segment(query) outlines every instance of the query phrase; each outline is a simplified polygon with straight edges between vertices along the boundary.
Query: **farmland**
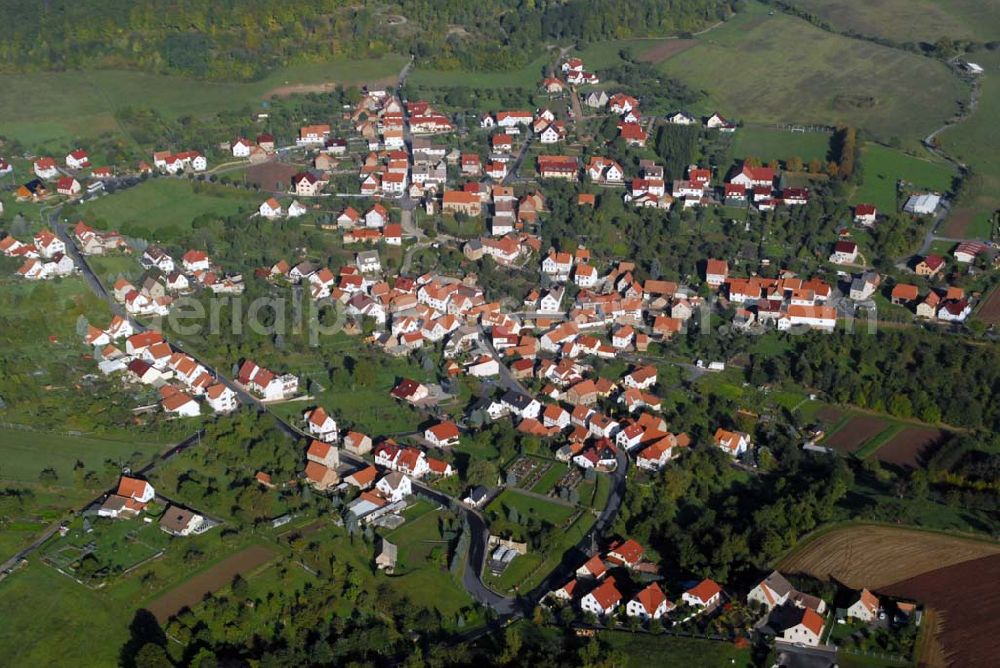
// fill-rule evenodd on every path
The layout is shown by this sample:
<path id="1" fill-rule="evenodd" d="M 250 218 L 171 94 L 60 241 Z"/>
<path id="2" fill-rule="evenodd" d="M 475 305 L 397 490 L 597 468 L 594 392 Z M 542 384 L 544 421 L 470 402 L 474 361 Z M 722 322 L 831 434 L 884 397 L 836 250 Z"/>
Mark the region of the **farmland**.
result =
<path id="1" fill-rule="evenodd" d="M 5 120 L 4 133 L 25 143 L 38 144 L 76 140 L 119 130 L 113 114 L 120 108 L 139 105 L 157 109 L 168 118 L 214 114 L 218 111 L 257 104 L 268 95 L 280 93 L 285 86 L 313 85 L 335 81 L 348 85 L 377 80 L 396 75 L 405 61 L 401 56 L 388 56 L 383 59 L 295 65 L 277 71 L 254 83 L 218 83 L 131 71 L 108 70 L 0 75 L 0 86 L 5 92 L 0 101 L 0 114 Z"/>
<path id="2" fill-rule="evenodd" d="M 73 469 L 77 461 L 81 461 L 87 469 L 100 471 L 107 459 L 116 463 L 128 461 L 146 461 L 162 449 L 162 445 L 129 441 L 123 441 L 31 431 L 0 429 L 0 457 L 3 461 L 0 479 L 16 482 L 36 482 L 42 468 L 54 468 L 59 479 L 53 484 L 60 486 L 72 486 L 74 482 Z"/>
<path id="3" fill-rule="evenodd" d="M 193 219 L 202 215 L 227 216 L 255 210 L 260 197 L 247 192 L 233 191 L 225 196 L 195 192 L 193 183 L 185 179 L 155 178 L 120 193 L 85 203 L 77 209 L 87 221 L 103 220 L 110 228 L 145 236 L 151 241 L 163 240 L 189 228 Z"/>
<path id="4" fill-rule="evenodd" d="M 856 33 L 861 35 L 882 37 L 902 43 L 911 42 L 924 42 L 933 43 L 944 36 L 954 39 L 991 40 L 1000 32 L 1000 19 L 995 1 L 967 0 L 793 0 L 792 5 L 812 13 L 828 23 L 836 30 Z"/>
<path id="5" fill-rule="evenodd" d="M 117 665 L 118 650 L 127 637 L 127 627 L 132 611 L 60 574 L 39 562 L 35 562 L 0 583 L 0 617 L 5 621 L 0 627 L 0 647 L 4 648 L 5 664 L 12 666 L 52 665 L 99 666 Z"/>
<path id="6" fill-rule="evenodd" d="M 913 427 L 906 427 L 901 430 L 885 443 L 878 448 L 875 455 L 880 462 L 893 465 L 912 468 L 919 466 L 928 449 L 939 443 L 946 436 L 946 432 L 937 429 Z"/>
<path id="7" fill-rule="evenodd" d="M 949 664 L 961 666 L 990 665 L 988 657 L 995 656 L 996 642 L 996 620 L 1000 610 L 1000 588 L 994 586 L 1000 579 L 1000 555 L 992 555 L 948 565 L 898 581 L 884 588 L 887 595 L 916 599 L 941 615 L 940 629 L 937 636 Z"/>
<path id="8" fill-rule="evenodd" d="M 149 604 L 148 609 L 162 623 L 186 607 L 193 606 L 202 600 L 205 595 L 214 592 L 230 583 L 235 575 L 252 571 L 268 562 L 275 556 L 273 551 L 260 545 L 254 545 L 236 553 L 177 587 L 167 592 Z"/>
<path id="9" fill-rule="evenodd" d="M 863 167 L 863 182 L 854 192 L 853 201 L 875 204 L 881 211 L 890 212 L 898 210 L 896 193 L 898 180 L 902 180 L 910 184 L 912 189 L 945 192 L 951 188 L 954 171 L 949 165 L 935 159 L 917 157 L 901 151 L 877 144 L 867 143 L 863 149 L 861 160 Z"/>
<path id="10" fill-rule="evenodd" d="M 976 313 L 976 318 L 989 326 L 995 326 L 1000 323 L 1000 288 L 994 288 L 985 299 L 984 298 Z"/>
<path id="11" fill-rule="evenodd" d="M 551 61 L 550 55 L 542 55 L 520 69 L 506 72 L 467 72 L 459 70 L 438 70 L 415 67 L 406 82 L 415 86 L 439 87 L 460 86 L 471 88 L 517 88 L 536 89 Z"/>
<path id="12" fill-rule="evenodd" d="M 969 193 L 959 204 L 954 216 L 960 222 L 945 228 L 945 234 L 956 237 L 989 239 L 991 235 L 990 219 L 995 211 L 1000 208 L 1000 156 L 995 149 L 995 125 L 997 116 L 1000 111 L 1000 83 L 995 76 L 982 76 L 980 80 L 981 92 L 978 106 L 973 114 L 966 120 L 943 131 L 938 138 L 944 150 L 970 166 L 973 175 L 968 185 Z M 975 60 L 994 74 L 1000 66 L 1000 55 L 992 51 L 975 54 Z"/>
<path id="13" fill-rule="evenodd" d="M 877 525 L 850 525 L 822 531 L 798 546 L 778 563 L 777 567 L 784 572 L 805 573 L 821 579 L 833 578 L 852 588 L 878 588 L 943 567 L 989 555 L 1000 554 L 1000 544 L 985 540 L 976 540 L 932 532 Z"/>
<path id="14" fill-rule="evenodd" d="M 706 90 L 710 100 L 695 112 L 705 112 L 717 107 L 729 116 L 747 121 L 828 124 L 844 123 L 865 128 L 882 140 L 896 135 L 912 143 L 955 113 L 958 101 L 965 98 L 964 88 L 944 64 L 913 54 L 828 33 L 800 19 L 780 14 L 768 16 L 766 7 L 754 3 L 724 25 L 697 38 L 700 44 L 662 62 L 659 69 L 696 89 Z M 719 76 L 719 72 L 736 66 L 741 74 L 735 77 Z"/>
<path id="15" fill-rule="evenodd" d="M 875 437 L 887 428 L 887 423 L 881 418 L 870 416 L 853 416 L 839 429 L 823 441 L 823 445 L 832 449 L 841 454 L 851 454 L 857 451 L 867 442 Z"/>

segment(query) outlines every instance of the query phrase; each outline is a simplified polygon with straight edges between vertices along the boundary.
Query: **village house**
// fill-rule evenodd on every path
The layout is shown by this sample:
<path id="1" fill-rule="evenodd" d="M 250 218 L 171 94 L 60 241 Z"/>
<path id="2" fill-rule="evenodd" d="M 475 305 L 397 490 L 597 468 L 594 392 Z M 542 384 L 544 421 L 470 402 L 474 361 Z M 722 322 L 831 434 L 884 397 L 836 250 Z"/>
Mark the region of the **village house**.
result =
<path id="1" fill-rule="evenodd" d="M 658 583 L 653 582 L 638 593 L 626 606 L 626 614 L 631 617 L 637 617 L 644 621 L 651 619 L 656 620 L 660 618 L 675 607 L 667 598 Z"/>
<path id="2" fill-rule="evenodd" d="M 818 645 L 824 629 L 824 618 L 814 610 L 786 604 L 775 609 L 768 618 L 767 627 L 778 637 L 787 642 L 813 647 Z"/>
<path id="3" fill-rule="evenodd" d="M 944 268 L 945 264 L 944 258 L 935 254 L 928 254 L 917 263 L 914 267 L 915 273 L 919 276 L 930 277 L 934 277 Z"/>
<path id="4" fill-rule="evenodd" d="M 694 587 L 686 591 L 682 595 L 682 600 L 693 607 L 706 608 L 716 605 L 721 599 L 721 595 L 722 591 L 719 585 L 710 579 L 704 579 Z"/>
<path id="5" fill-rule="evenodd" d="M 854 206 L 854 222 L 865 227 L 874 227 L 877 217 L 877 209 L 875 205 L 862 203 Z"/>
<path id="6" fill-rule="evenodd" d="M 750 437 L 747 433 L 726 430 L 721 427 L 717 429 L 713 438 L 715 445 L 731 456 L 736 457 L 743 455 L 750 446 Z"/>
<path id="7" fill-rule="evenodd" d="M 376 485 L 376 490 L 387 500 L 393 503 L 404 500 L 412 494 L 412 483 L 409 477 L 398 471 L 392 471 L 379 479 Z"/>
<path id="8" fill-rule="evenodd" d="M 705 279 L 707 284 L 711 287 L 716 289 L 722 286 L 725 282 L 728 276 L 728 264 L 726 260 L 713 259 L 709 259 L 706 264 L 706 270 Z"/>
<path id="9" fill-rule="evenodd" d="M 833 253 L 829 258 L 829 261 L 836 264 L 854 264 L 858 257 L 858 247 L 855 242 L 842 240 L 835 243 Z"/>
<path id="10" fill-rule="evenodd" d="M 609 577 L 580 600 L 580 607 L 583 612 L 591 613 L 600 617 L 607 617 L 613 614 L 622 600 L 622 596 L 617 588 L 615 578 Z"/>
<path id="11" fill-rule="evenodd" d="M 436 447 L 446 447 L 455 446 L 459 444 L 460 433 L 457 425 L 451 421 L 444 421 L 426 429 L 424 433 L 424 438 L 432 445 Z"/>
<path id="12" fill-rule="evenodd" d="M 858 620 L 864 623 L 869 624 L 875 621 L 878 615 L 880 608 L 880 600 L 865 587 L 860 592 L 857 600 L 852 603 L 847 609 L 846 616 L 850 619 Z"/>
<path id="13" fill-rule="evenodd" d="M 336 421 L 321 407 L 310 410 L 304 412 L 303 417 L 306 423 L 306 428 L 308 433 L 325 442 L 336 442 L 338 439 L 338 429 Z"/>

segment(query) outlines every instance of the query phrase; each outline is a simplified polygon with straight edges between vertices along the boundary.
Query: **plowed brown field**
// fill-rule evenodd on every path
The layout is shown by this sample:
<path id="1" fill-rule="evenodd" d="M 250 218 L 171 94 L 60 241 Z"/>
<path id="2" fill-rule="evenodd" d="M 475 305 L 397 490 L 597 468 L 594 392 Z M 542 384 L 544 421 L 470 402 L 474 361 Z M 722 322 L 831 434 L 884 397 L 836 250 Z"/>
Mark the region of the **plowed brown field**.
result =
<path id="1" fill-rule="evenodd" d="M 206 594 L 212 593 L 229 584 L 235 575 L 252 571 L 274 558 L 275 553 L 263 546 L 257 545 L 247 548 L 231 556 L 181 585 L 169 591 L 149 605 L 148 609 L 157 619 L 162 624 L 186 607 L 194 606 L 201 601 Z"/>
<path id="2" fill-rule="evenodd" d="M 942 646 L 948 665 L 969 668 L 996 666 L 1000 648 L 1000 555 L 992 555 L 933 570 L 886 586 L 879 592 L 892 596 L 916 600 L 933 609 L 940 617 L 940 628 L 936 636 Z"/>
<path id="3" fill-rule="evenodd" d="M 875 589 L 940 568 L 990 555 L 1000 554 L 1000 544 L 909 529 L 875 525 L 857 525 L 832 530 L 807 543 L 780 561 L 777 568 L 783 572 L 795 573 L 799 572 L 825 579 L 832 577 L 850 587 Z"/>

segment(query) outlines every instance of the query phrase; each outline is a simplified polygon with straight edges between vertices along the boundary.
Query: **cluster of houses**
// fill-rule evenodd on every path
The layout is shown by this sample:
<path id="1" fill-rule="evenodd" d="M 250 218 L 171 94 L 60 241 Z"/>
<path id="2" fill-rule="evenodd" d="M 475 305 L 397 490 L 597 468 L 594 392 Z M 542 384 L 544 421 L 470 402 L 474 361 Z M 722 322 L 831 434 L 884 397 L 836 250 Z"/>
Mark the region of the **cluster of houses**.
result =
<path id="1" fill-rule="evenodd" d="M 305 414 L 310 432 L 323 435 L 311 441 L 306 452 L 306 463 L 303 476 L 306 482 L 318 491 L 324 492 L 336 488 L 355 487 L 361 492 L 347 507 L 347 512 L 362 523 L 369 524 L 391 515 L 398 515 L 413 492 L 413 481 L 431 477 L 445 477 L 455 474 L 449 463 L 442 460 L 428 457 L 420 448 L 401 445 L 387 438 L 374 446 L 371 437 L 350 430 L 341 436 L 337 431 L 335 422 L 320 407 Z M 373 455 L 374 465 L 353 466 L 341 461 L 341 448 L 355 457 L 361 457 L 369 453 Z"/>
<path id="2" fill-rule="evenodd" d="M 237 382 L 248 391 L 259 396 L 264 401 L 281 401 L 289 399 L 297 395 L 299 388 L 299 381 L 298 377 L 290 373 L 279 374 L 257 364 L 251 360 L 244 360 L 237 373 Z"/>
<path id="3" fill-rule="evenodd" d="M 231 152 L 233 157 L 247 160 L 251 163 L 258 163 L 270 159 L 276 152 L 275 138 L 266 132 L 256 136 L 256 143 L 242 137 L 238 137 L 230 142 L 225 142 L 220 148 Z"/>
<path id="4" fill-rule="evenodd" d="M 176 175 L 189 170 L 196 173 L 203 172 L 207 169 L 207 160 L 205 156 L 196 150 L 188 150 L 174 153 L 170 151 L 157 151 L 153 153 L 153 166 L 162 172 L 167 174 Z"/>
<path id="5" fill-rule="evenodd" d="M 30 243 L 21 242 L 10 234 L 0 240 L 0 250 L 6 257 L 21 258 L 25 261 L 15 272 L 15 276 L 29 280 L 47 280 L 67 276 L 76 272 L 77 268 L 71 257 L 66 252 L 66 244 L 48 229 L 42 229 L 34 235 Z"/>
<path id="6" fill-rule="evenodd" d="M 156 497 L 155 489 L 148 481 L 126 475 L 121 477 L 115 491 L 108 494 L 97 510 L 97 516 L 106 518 L 128 520 L 138 517 Z M 203 533 L 216 525 L 216 523 L 191 510 L 172 504 L 167 506 L 160 519 L 159 526 L 162 531 L 175 536 L 184 537 Z"/>
<path id="7" fill-rule="evenodd" d="M 296 218 L 304 215 L 309 211 L 306 207 L 296 200 L 287 205 L 283 204 L 277 198 L 271 197 L 262 203 L 258 208 L 258 214 L 262 217 L 271 220 L 283 218 Z"/>
<path id="8" fill-rule="evenodd" d="M 821 598 L 798 591 L 780 572 L 774 571 L 752 588 L 746 597 L 747 603 L 761 608 L 765 612 L 756 628 L 764 634 L 788 643 L 814 647 L 819 646 L 832 619 L 826 602 Z M 914 604 L 903 601 L 884 601 L 866 588 L 859 590 L 845 590 L 835 599 L 838 605 L 833 616 L 837 623 L 853 623 L 871 626 L 881 623 L 887 618 L 887 611 L 892 611 L 892 623 L 906 624 L 911 618 L 919 619 L 920 613 Z"/>
<path id="9" fill-rule="evenodd" d="M 113 294 L 116 300 L 124 305 L 128 314 L 166 316 L 173 301 L 173 295 L 187 293 L 199 287 L 211 290 L 215 294 L 242 294 L 245 288 L 242 276 L 238 274 L 228 275 L 215 265 L 205 251 L 190 249 L 183 254 L 179 263 L 159 246 L 150 245 L 145 250 L 139 260 L 142 267 L 150 273 L 138 288 L 124 278 L 119 278 L 113 286 Z"/>
<path id="10" fill-rule="evenodd" d="M 114 316 L 105 329 L 88 324 L 84 342 L 93 348 L 99 370 L 106 375 L 121 373 L 127 380 L 156 388 L 159 394 L 161 407 L 165 413 L 181 417 L 193 417 L 202 414 L 199 399 L 203 399 L 214 413 L 229 413 L 239 405 L 235 393 L 215 378 L 212 373 L 191 356 L 173 349 L 158 332 L 151 330 L 136 333 L 130 321 L 120 316 Z M 124 339 L 124 346 L 118 343 Z"/>
<path id="11" fill-rule="evenodd" d="M 402 246 L 402 224 L 390 222 L 390 213 L 382 203 L 376 203 L 362 215 L 354 207 L 348 206 L 338 214 L 333 223 L 328 225 L 323 225 L 324 229 L 336 229 L 344 231 L 343 240 L 345 244 L 362 243 L 376 243 L 383 242 L 388 245 Z"/>
<path id="12" fill-rule="evenodd" d="M 832 286 L 817 277 L 805 280 L 790 272 L 782 272 L 778 278 L 767 278 L 756 276 L 745 278 L 729 277 L 728 272 L 728 262 L 717 259 L 709 259 L 706 264 L 706 283 L 711 287 L 721 289 L 729 303 L 735 305 L 734 326 L 738 329 L 749 329 L 754 326 L 773 326 L 780 331 L 802 326 L 823 330 L 832 330 L 836 325 L 837 309 L 827 304 L 833 292 Z M 870 277 L 862 279 L 859 289 L 863 292 L 851 296 L 859 301 L 870 297 L 869 287 L 874 283 L 877 288 L 876 280 Z"/>
<path id="13" fill-rule="evenodd" d="M 898 283 L 893 286 L 890 297 L 893 304 L 902 305 L 912 309 L 917 317 L 946 322 L 963 323 L 972 311 L 972 303 L 961 287 L 951 286 L 944 288 L 932 288 L 921 298 L 919 286 L 905 283 Z M 929 255 L 918 263 L 918 275 L 920 267 L 933 266 L 940 260 L 939 256 Z"/>
<path id="14" fill-rule="evenodd" d="M 659 566 L 645 559 L 645 549 L 634 539 L 613 542 L 605 552 L 596 554 L 577 569 L 573 578 L 560 588 L 549 593 L 549 600 L 559 603 L 576 605 L 580 611 L 606 620 L 622 612 L 627 616 L 645 622 L 660 620 L 678 607 L 668 598 L 660 582 L 656 580 L 644 584 L 633 584 L 633 580 L 647 581 L 659 574 Z M 681 601 L 689 607 L 688 617 L 713 611 L 721 603 L 723 595 L 722 588 L 712 580 L 706 579 L 681 592 Z"/>

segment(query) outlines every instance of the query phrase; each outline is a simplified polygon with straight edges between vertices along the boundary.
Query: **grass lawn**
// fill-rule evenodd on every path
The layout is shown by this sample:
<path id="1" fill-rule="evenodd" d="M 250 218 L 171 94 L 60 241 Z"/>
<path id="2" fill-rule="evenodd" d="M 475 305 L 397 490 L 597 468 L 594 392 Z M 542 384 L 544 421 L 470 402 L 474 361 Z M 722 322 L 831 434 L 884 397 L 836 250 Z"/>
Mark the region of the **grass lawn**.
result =
<path id="1" fill-rule="evenodd" d="M 406 594 L 413 600 L 432 604 L 444 616 L 453 616 L 473 601 L 455 580 L 448 569 L 448 544 L 442 538 L 439 528 L 440 511 L 428 502 L 421 500 L 406 510 L 407 521 L 399 528 L 386 535 L 386 539 L 397 545 L 398 551 L 397 567 L 392 578 L 393 587 Z"/>
<path id="2" fill-rule="evenodd" d="M 388 56 L 380 59 L 341 61 L 295 65 L 275 71 L 260 81 L 249 83 L 219 83 L 132 71 L 104 70 L 80 72 L 40 72 L 0 75 L 0 88 L 6 92 L 0 100 L 0 116 L 5 119 L 4 133 L 30 145 L 50 145 L 95 136 L 108 131 L 119 132 L 114 116 L 115 110 L 130 106 L 153 107 L 171 119 L 185 115 L 209 115 L 225 109 L 237 109 L 245 105 L 257 106 L 264 98 L 282 87 L 337 82 L 350 85 L 394 77 L 406 60 L 400 56 Z"/>
<path id="3" fill-rule="evenodd" d="M 769 7 L 749 2 L 746 10 L 718 28 L 698 37 L 699 44 L 662 62 L 659 66 L 665 73 L 709 94 L 707 100 L 692 112 L 710 112 L 713 108 L 734 119 L 770 123 L 784 122 L 831 125 L 845 123 L 867 129 L 883 140 L 896 135 L 913 143 L 953 114 L 959 101 L 965 98 L 965 88 L 944 64 L 925 57 L 825 32 L 805 21 L 779 13 L 769 17 Z M 736 66 L 740 76 L 720 76 L 720 72 Z"/>
<path id="4" fill-rule="evenodd" d="M 665 42 L 675 41 L 664 39 L 622 39 L 593 43 L 582 51 L 573 51 L 571 55 L 580 57 L 584 62 L 586 70 L 592 71 L 614 67 L 625 62 L 620 56 L 621 50 L 627 50 L 631 52 L 633 57 L 640 58 L 645 54 L 655 49 Z"/>
<path id="5" fill-rule="evenodd" d="M 119 230 L 125 225 L 149 231 L 150 240 L 153 241 L 168 228 L 187 230 L 194 218 L 204 214 L 227 216 L 243 212 L 251 212 L 257 208 L 259 196 L 244 192 L 232 190 L 232 196 L 218 196 L 194 192 L 192 182 L 179 178 L 154 178 L 127 190 L 83 204 L 77 209 L 81 216 L 88 221 L 101 219 L 107 222 L 109 229 Z"/>
<path id="6" fill-rule="evenodd" d="M 551 523 L 560 527 L 574 512 L 572 507 L 550 502 L 520 493 L 512 489 L 507 489 L 496 498 L 487 508 L 487 512 L 496 512 L 505 517 L 507 508 L 515 508 L 522 519 L 533 518 Z"/>
<path id="7" fill-rule="evenodd" d="M 49 541 L 41 552 L 47 560 L 65 570 L 72 570 L 72 565 L 86 550 L 86 546 L 94 544 L 92 553 L 102 568 L 107 568 L 113 572 L 121 572 L 151 557 L 170 543 L 171 537 L 159 529 L 155 522 L 147 524 L 142 522 L 119 521 L 103 518 L 90 518 L 92 530 L 89 534 L 83 531 L 83 518 L 78 518 L 70 524 L 70 532 L 64 537 Z"/>
<path id="8" fill-rule="evenodd" d="M 534 89 L 539 87 L 552 58 L 547 54 L 538 57 L 520 69 L 506 72 L 468 72 L 460 70 L 444 70 L 426 69 L 415 66 L 406 82 L 415 86 L 437 87 L 498 88 L 523 88 Z"/>
<path id="9" fill-rule="evenodd" d="M 394 358 L 377 352 L 372 359 L 375 367 L 375 379 L 372 385 L 365 387 L 333 387 L 321 368 L 314 365 L 307 368 L 291 365 L 290 370 L 306 378 L 314 375 L 325 389 L 316 395 L 315 401 L 278 404 L 273 407 L 279 413 L 295 420 L 301 420 L 303 412 L 313 405 L 320 405 L 336 417 L 343 428 L 347 426 L 370 435 L 400 435 L 414 432 L 426 418 L 410 405 L 392 398 L 389 393 L 401 378 L 410 378 L 423 382 L 434 381 L 433 372 L 425 372 L 417 361 L 406 358 Z M 338 354 L 350 355 L 356 359 L 373 354 L 359 338 L 343 335 L 341 348 L 337 349 Z"/>
<path id="10" fill-rule="evenodd" d="M 612 631 L 601 631 L 598 638 L 608 643 L 614 648 L 624 653 L 627 659 L 626 667 L 636 667 L 654 665 L 681 665 L 709 667 L 753 666 L 750 649 L 741 649 L 729 642 Z"/>
<path id="11" fill-rule="evenodd" d="M 20 508 L 11 512 L 6 523 L 0 525 L 0 561 L 8 558 L 30 543 L 45 529 L 66 514 L 69 509 L 77 508 L 96 496 L 95 491 L 61 487 L 46 487 L 39 484 L 28 484 L 18 483 L 17 488 L 31 493 Z"/>
<path id="12" fill-rule="evenodd" d="M 556 484 L 566 472 L 567 468 L 564 464 L 557 462 L 553 462 L 551 467 L 540 477 L 530 491 L 540 494 L 546 494 L 554 488 Z"/>
<path id="13" fill-rule="evenodd" d="M 100 256 L 88 256 L 87 260 L 96 275 L 108 285 L 113 285 L 119 275 L 125 276 L 134 281 L 139 279 L 143 275 L 143 270 L 134 256 L 119 254 L 111 254 Z M 104 280 L 109 277 L 115 277 L 115 280 Z"/>
<path id="14" fill-rule="evenodd" d="M 125 461 L 136 455 L 144 461 L 148 460 L 161 450 L 164 446 L 148 443 L 70 436 L 28 431 L 0 429 L 0 479 L 17 482 L 37 482 L 39 473 L 44 468 L 55 468 L 59 478 L 56 485 L 69 487 L 74 484 L 73 467 L 78 460 L 83 462 L 85 468 L 100 471 L 108 458 L 116 463 Z"/>
<path id="15" fill-rule="evenodd" d="M 796 0 L 795 6 L 808 11 L 827 22 L 836 30 L 849 31 L 868 36 L 884 37 L 901 43 L 922 41 L 933 43 L 943 36 L 955 39 L 986 41 L 993 40 L 1000 31 L 1000 14 L 995 3 L 978 0 L 878 0 L 874 2 L 863 0 Z"/>
<path id="16" fill-rule="evenodd" d="M 897 211 L 896 188 L 897 181 L 901 179 L 911 184 L 914 189 L 944 192 L 950 188 L 954 172 L 950 166 L 940 161 L 915 157 L 904 152 L 876 144 L 869 143 L 864 147 L 861 159 L 861 163 L 863 167 L 864 181 L 854 192 L 852 202 L 874 203 L 881 211 L 888 212 Z"/>
<path id="17" fill-rule="evenodd" d="M 806 166 L 814 158 L 825 163 L 830 146 L 830 135 L 824 132 L 792 132 L 769 127 L 745 127 L 735 133 L 731 147 L 731 153 L 734 160 L 741 160 L 747 156 L 754 156 L 765 162 L 772 160 L 784 161 L 792 157 L 800 157 Z"/>
<path id="18" fill-rule="evenodd" d="M 1000 111 L 1000 84 L 995 75 L 1000 64 L 1000 54 L 993 52 L 982 52 L 974 55 L 972 59 L 986 68 L 989 74 L 980 78 L 982 88 L 978 107 L 973 115 L 962 123 L 944 131 L 939 138 L 944 149 L 970 166 L 973 172 L 971 195 L 968 200 L 959 203 L 959 209 L 968 208 L 969 223 L 956 226 L 946 225 L 947 236 L 990 239 L 990 217 L 1000 206 L 1000 155 L 996 149 L 995 131 L 996 119 Z M 1000 15 L 994 6 L 993 13 Z M 958 211 L 952 217 L 957 217 Z"/>
<path id="19" fill-rule="evenodd" d="M 5 621 L 0 627 L 0 646 L 3 650 L 6 664 L 12 666 L 64 665 L 105 667 L 117 664 L 118 650 L 127 639 L 127 627 L 133 611 L 77 583 L 34 559 L 28 566 L 0 583 L 0 617 Z"/>

